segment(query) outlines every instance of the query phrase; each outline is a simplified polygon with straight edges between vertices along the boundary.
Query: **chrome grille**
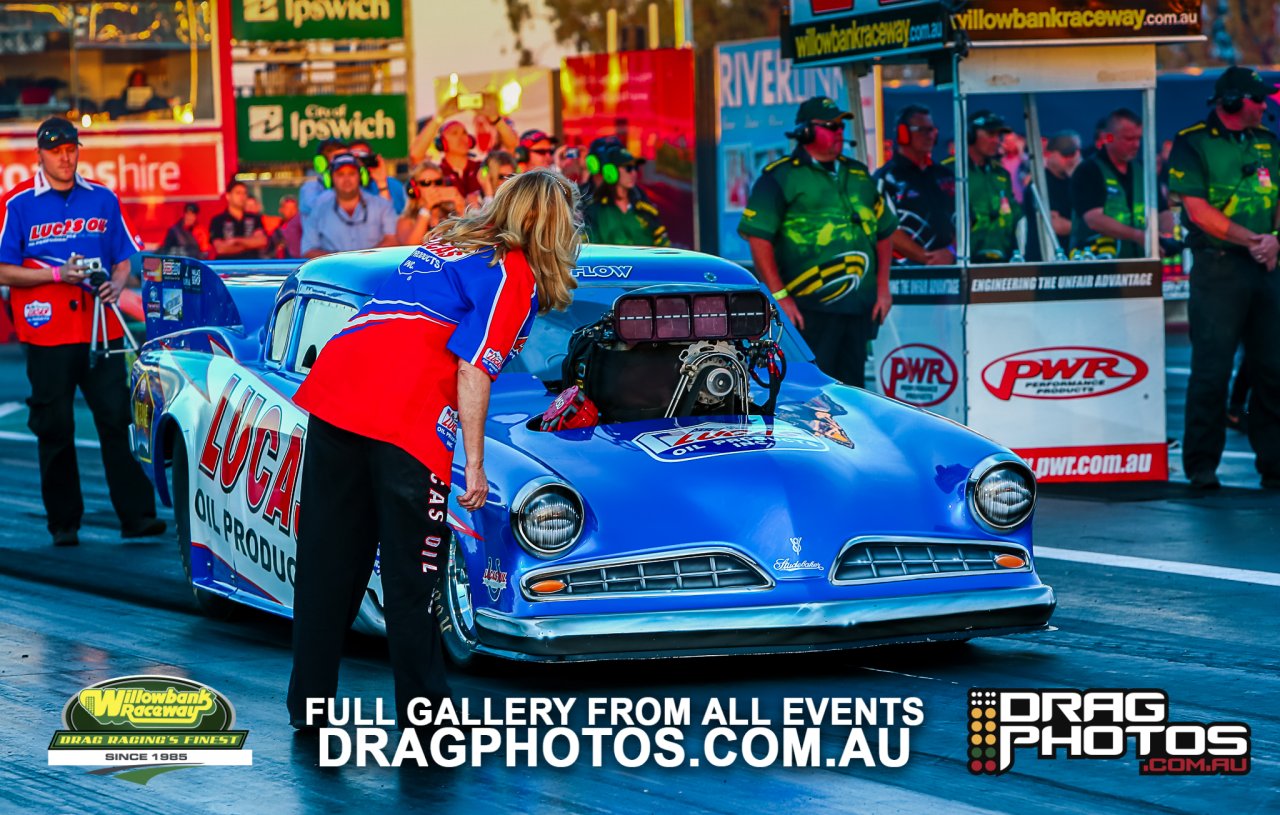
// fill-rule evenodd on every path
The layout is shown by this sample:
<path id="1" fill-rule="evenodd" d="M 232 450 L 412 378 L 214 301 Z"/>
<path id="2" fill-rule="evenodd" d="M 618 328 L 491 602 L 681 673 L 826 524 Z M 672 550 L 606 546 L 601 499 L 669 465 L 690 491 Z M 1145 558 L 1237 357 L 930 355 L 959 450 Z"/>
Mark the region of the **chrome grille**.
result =
<path id="1" fill-rule="evenodd" d="M 760 569 L 739 555 L 726 551 L 701 551 L 680 555 L 647 559 L 630 558 L 544 571 L 529 575 L 524 581 L 525 595 L 534 600 L 605 595 L 631 595 L 652 593 L 736 591 L 769 588 L 773 583 Z M 532 587 L 549 581 L 560 582 L 564 587 L 554 591 L 534 591 Z"/>
<path id="2" fill-rule="evenodd" d="M 877 581 L 952 576 L 985 572 L 1006 572 L 1027 571 L 1031 569 L 1030 557 L 1025 549 L 1016 545 L 976 541 L 918 540 L 880 540 L 853 540 L 839 556 L 832 578 L 833 583 L 860 583 Z M 1010 556 L 1021 559 L 1023 566 L 1009 566 L 996 563 L 1000 556 Z"/>

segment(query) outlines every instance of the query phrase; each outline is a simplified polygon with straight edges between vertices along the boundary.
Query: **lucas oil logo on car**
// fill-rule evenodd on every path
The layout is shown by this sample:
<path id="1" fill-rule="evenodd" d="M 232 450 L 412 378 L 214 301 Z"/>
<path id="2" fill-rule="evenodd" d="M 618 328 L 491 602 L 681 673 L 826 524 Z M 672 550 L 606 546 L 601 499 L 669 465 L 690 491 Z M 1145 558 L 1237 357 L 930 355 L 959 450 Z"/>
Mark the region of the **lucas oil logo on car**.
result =
<path id="1" fill-rule="evenodd" d="M 633 442 L 656 460 L 666 462 L 684 461 L 742 453 L 771 450 L 812 451 L 819 452 L 828 449 L 826 443 L 801 429 L 783 422 L 767 422 L 753 416 L 749 422 L 736 423 L 709 423 L 641 434 Z"/>
<path id="2" fill-rule="evenodd" d="M 880 367 L 880 380 L 882 392 L 891 398 L 920 407 L 929 407 L 942 403 L 955 392 L 959 378 L 957 367 L 952 359 L 941 349 L 926 344 L 907 344 L 894 349 L 885 358 Z"/>
<path id="3" fill-rule="evenodd" d="M 990 363 L 982 371 L 982 382 L 996 398 L 1007 401 L 1013 398 L 1050 399 L 1066 399 L 1095 397 L 1124 390 L 1143 380 L 1148 372 L 1147 364 L 1136 356 L 1117 350 L 1087 347 L 1055 347 L 1027 350 L 1005 356 Z"/>

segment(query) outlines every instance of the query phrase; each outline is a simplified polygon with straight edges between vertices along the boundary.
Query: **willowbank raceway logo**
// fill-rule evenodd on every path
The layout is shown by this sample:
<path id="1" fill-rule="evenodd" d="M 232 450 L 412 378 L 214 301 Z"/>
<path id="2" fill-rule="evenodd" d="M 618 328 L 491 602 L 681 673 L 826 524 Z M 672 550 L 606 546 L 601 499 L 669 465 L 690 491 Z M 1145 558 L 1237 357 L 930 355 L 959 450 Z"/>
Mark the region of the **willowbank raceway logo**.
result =
<path id="1" fill-rule="evenodd" d="M 1131 740 L 1141 776 L 1247 775 L 1251 768 L 1251 728 L 1243 722 L 1170 722 L 1168 694 L 1159 689 L 970 689 L 966 760 L 972 775 L 1001 775 L 1013 769 L 1016 749 L 1032 749 L 1039 759 L 1058 759 L 1062 750 L 1068 759 L 1115 759 L 1127 756 Z"/>
<path id="2" fill-rule="evenodd" d="M 70 699 L 62 712 L 63 729 L 55 732 L 47 752 L 50 766 L 114 767 L 129 770 L 133 777 L 119 772 L 117 776 L 142 783 L 159 772 L 185 767 L 207 765 L 252 765 L 252 751 L 242 749 L 249 731 L 234 729 L 236 712 L 227 698 L 204 684 L 176 677 L 145 675 L 111 679 L 85 688 Z"/>

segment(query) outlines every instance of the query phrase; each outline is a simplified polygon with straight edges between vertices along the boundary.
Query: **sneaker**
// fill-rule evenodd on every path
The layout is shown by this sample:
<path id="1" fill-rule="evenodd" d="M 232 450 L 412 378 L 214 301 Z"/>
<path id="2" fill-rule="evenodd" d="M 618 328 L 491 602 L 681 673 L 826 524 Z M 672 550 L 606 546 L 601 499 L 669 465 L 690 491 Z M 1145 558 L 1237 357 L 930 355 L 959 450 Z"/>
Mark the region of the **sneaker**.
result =
<path id="1" fill-rule="evenodd" d="M 59 530 L 52 533 L 52 542 L 54 546 L 60 547 L 79 546 L 78 531 L 74 529 L 68 529 L 66 530 Z"/>
<path id="2" fill-rule="evenodd" d="M 1221 488 L 1221 483 L 1214 473 L 1210 472 L 1193 473 L 1190 477 L 1190 487 L 1195 490 L 1208 491 L 1216 490 Z"/>
<path id="3" fill-rule="evenodd" d="M 158 535 L 162 533 L 167 529 L 166 524 L 163 520 L 153 517 L 149 518 L 145 518 L 135 524 L 122 526 L 121 536 L 124 538 L 133 538 L 148 537 Z"/>

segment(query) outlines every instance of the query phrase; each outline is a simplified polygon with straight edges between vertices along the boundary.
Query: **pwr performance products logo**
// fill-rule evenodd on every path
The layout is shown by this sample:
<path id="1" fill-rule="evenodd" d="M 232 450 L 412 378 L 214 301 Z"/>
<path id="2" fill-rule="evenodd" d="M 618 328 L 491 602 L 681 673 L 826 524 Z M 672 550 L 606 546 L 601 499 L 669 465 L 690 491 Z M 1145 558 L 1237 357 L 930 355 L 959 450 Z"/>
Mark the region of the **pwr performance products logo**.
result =
<path id="1" fill-rule="evenodd" d="M 1050 399 L 1066 399 L 1094 397 L 1117 392 L 1136 385 L 1148 375 L 1148 366 L 1143 360 L 1131 354 L 1111 349 L 1087 347 L 1052 347 L 1022 351 L 996 359 L 982 370 L 982 383 L 996 398 L 1007 401 L 1013 398 Z"/>
<path id="2" fill-rule="evenodd" d="M 920 407 L 935 406 L 946 400 L 955 391 L 959 379 L 956 365 L 948 354 L 936 347 L 923 344 L 908 344 L 896 348 L 886 356 L 880 368 L 881 392 L 890 397 Z"/>
<path id="3" fill-rule="evenodd" d="M 1067 759 L 1112 759 L 1127 756 L 1131 740 L 1140 775 L 1246 775 L 1251 769 L 1251 730 L 1243 722 L 1169 722 L 1169 696 L 1159 689 L 970 689 L 966 761 L 972 774 L 1002 775 L 1013 767 L 1016 749 L 1033 749 L 1040 759 L 1056 759 L 1062 749 Z"/>

